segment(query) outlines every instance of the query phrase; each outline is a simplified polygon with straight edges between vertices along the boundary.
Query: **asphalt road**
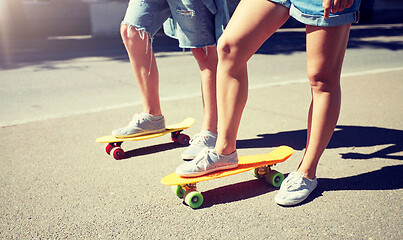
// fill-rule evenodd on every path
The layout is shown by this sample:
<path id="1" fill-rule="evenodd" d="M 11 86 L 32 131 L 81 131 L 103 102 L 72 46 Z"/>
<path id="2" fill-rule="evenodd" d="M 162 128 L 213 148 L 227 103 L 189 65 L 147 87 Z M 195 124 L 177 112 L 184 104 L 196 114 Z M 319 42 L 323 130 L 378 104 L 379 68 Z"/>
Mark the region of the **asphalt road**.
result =
<path id="1" fill-rule="evenodd" d="M 103 145 L 95 142 L 96 138 L 126 124 L 133 113 L 141 111 L 140 97 L 120 40 L 87 38 L 36 40 L 9 43 L 0 60 L 0 109 L 0 140 L 2 147 L 0 151 L 0 239 L 78 239 L 188 239 L 192 238 L 203 239 L 402 239 L 403 155 L 403 76 L 403 25 L 354 26 L 345 60 L 342 83 L 343 90 L 342 111 L 336 132 L 321 160 L 318 171 L 319 185 L 313 194 L 301 205 L 286 208 L 276 205 L 273 199 L 278 190 L 253 178 L 250 172 L 198 184 L 205 201 L 200 209 L 194 210 L 183 204 L 160 179 L 173 171 L 181 163 L 180 154 L 184 148 L 171 142 L 169 136 L 138 142 L 129 142 L 122 145 L 126 152 L 126 159 L 117 161 L 106 154 Z M 238 137 L 238 150 L 240 155 L 264 153 L 280 145 L 289 145 L 296 150 L 294 155 L 275 169 L 285 173 L 295 170 L 302 156 L 305 143 L 306 116 L 310 98 L 309 88 L 305 75 L 305 36 L 301 29 L 286 29 L 279 32 L 261 48 L 249 63 L 250 90 Z M 168 123 L 177 122 L 187 117 L 194 117 L 197 121 L 186 133 L 192 136 L 200 130 L 202 115 L 199 75 L 196 64 L 189 52 L 179 52 L 169 39 L 157 38 L 154 42 L 160 71 L 162 107 Z"/>

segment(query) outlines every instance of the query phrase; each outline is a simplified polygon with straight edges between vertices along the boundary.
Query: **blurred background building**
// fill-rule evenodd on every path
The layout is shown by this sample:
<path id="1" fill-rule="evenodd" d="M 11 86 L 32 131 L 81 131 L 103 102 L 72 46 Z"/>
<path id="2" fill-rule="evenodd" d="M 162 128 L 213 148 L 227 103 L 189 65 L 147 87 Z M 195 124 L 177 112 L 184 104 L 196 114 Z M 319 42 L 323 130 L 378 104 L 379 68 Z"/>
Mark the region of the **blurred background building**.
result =
<path id="1" fill-rule="evenodd" d="M 119 37 L 119 25 L 124 15 L 128 0 L 0 0 L 0 37 L 4 38 L 6 36 L 10 39 L 26 39 L 45 38 L 55 36 L 66 36 L 89 35 L 93 37 Z M 362 0 L 361 7 L 361 20 L 359 24 L 403 23 L 403 0 Z M 291 18 L 283 27 L 302 27 L 302 25 Z M 228 0 L 230 11 L 234 10 L 240 0 Z"/>

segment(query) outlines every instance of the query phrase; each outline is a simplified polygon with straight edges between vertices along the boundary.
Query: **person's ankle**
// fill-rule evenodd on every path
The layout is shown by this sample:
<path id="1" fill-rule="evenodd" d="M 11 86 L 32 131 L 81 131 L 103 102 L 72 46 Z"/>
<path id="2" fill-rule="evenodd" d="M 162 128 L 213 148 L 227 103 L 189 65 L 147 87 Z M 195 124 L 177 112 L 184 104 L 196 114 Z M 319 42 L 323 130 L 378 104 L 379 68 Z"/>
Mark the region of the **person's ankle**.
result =
<path id="1" fill-rule="evenodd" d="M 231 154 L 236 151 L 236 147 L 235 149 L 231 148 L 221 148 L 217 146 L 216 145 L 215 150 L 216 152 L 221 155 L 227 155 Z"/>
<path id="2" fill-rule="evenodd" d="M 309 179 L 309 180 L 313 180 L 316 176 L 316 174 L 314 173 L 308 172 L 310 171 L 305 171 L 298 169 L 297 172 L 304 175 L 303 176 L 303 177 Z"/>

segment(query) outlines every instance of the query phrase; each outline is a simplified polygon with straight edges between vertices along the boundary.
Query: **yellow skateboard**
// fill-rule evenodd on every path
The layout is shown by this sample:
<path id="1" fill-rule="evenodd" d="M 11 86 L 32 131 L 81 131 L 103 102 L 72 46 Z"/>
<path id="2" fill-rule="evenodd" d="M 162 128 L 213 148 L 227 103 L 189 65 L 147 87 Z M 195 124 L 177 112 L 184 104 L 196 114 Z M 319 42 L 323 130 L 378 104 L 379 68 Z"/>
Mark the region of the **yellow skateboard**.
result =
<path id="1" fill-rule="evenodd" d="M 121 147 L 121 144 L 126 141 L 137 141 L 149 139 L 159 137 L 169 133 L 171 133 L 171 139 L 176 142 L 182 145 L 188 145 L 190 138 L 188 135 L 180 133 L 184 130 L 192 126 L 196 119 L 190 118 L 186 118 L 181 122 L 176 124 L 168 125 L 167 124 L 166 129 L 162 132 L 132 137 L 124 138 L 118 138 L 112 135 L 105 136 L 97 138 L 95 142 L 103 143 L 107 143 L 105 150 L 106 150 L 107 154 L 111 155 L 117 160 L 123 159 L 124 155 L 124 151 Z"/>
<path id="2" fill-rule="evenodd" d="M 275 187 L 279 187 L 284 179 L 284 175 L 281 173 L 271 169 L 275 164 L 283 162 L 291 156 L 294 151 L 291 147 L 285 146 L 280 146 L 271 152 L 266 154 L 243 156 L 239 157 L 238 167 L 233 169 L 214 172 L 200 177 L 180 177 L 175 173 L 165 176 L 161 181 L 162 184 L 172 186 L 172 189 L 178 197 L 183 199 L 186 204 L 193 208 L 197 208 L 201 206 L 203 202 L 203 197 L 201 193 L 196 190 L 196 183 L 213 179 L 220 178 L 244 172 L 254 169 L 254 176 L 260 179 L 266 178 L 265 179 L 267 183 Z"/>

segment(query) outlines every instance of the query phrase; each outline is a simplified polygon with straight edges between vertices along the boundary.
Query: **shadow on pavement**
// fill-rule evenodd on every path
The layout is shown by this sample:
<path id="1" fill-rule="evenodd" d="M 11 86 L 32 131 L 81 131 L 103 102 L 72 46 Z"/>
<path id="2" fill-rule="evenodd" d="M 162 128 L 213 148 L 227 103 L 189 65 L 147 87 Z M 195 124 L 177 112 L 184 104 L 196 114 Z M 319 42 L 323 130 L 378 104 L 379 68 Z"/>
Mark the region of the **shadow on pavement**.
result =
<path id="1" fill-rule="evenodd" d="M 341 178 L 332 179 L 328 178 L 318 178 L 318 186 L 307 199 L 300 204 L 304 204 L 310 202 L 319 197 L 326 191 L 337 191 L 360 190 L 394 190 L 403 188 L 403 179 L 401 175 L 403 171 L 403 165 L 397 165 L 393 166 L 387 166 L 375 171 L 364 173 L 359 175 Z"/>
<path id="2" fill-rule="evenodd" d="M 348 148 L 352 150 L 356 150 L 355 147 L 370 147 L 384 145 L 389 145 L 384 148 L 375 152 L 368 154 L 352 152 L 346 153 L 342 153 L 341 156 L 344 159 L 365 159 L 378 158 L 399 160 L 403 160 L 403 130 L 391 129 L 367 126 L 354 126 L 338 125 L 327 148 L 329 149 L 338 148 Z M 297 150 L 302 150 L 305 148 L 306 138 L 306 129 L 302 130 L 299 130 L 275 133 L 273 134 L 260 134 L 256 139 L 237 140 L 237 149 L 248 148 L 273 148 L 282 145 L 287 145 Z M 400 155 L 395 154 L 400 152 Z"/>
<path id="3" fill-rule="evenodd" d="M 321 196 L 325 191 L 374 190 L 394 190 L 403 188 L 403 178 L 400 176 L 403 171 L 403 165 L 397 165 L 393 166 L 389 166 L 370 172 L 353 176 L 333 179 L 327 178 L 318 178 L 318 186 L 307 199 L 300 204 L 290 207 L 294 207 L 306 204 Z M 209 190 L 202 193 L 205 199 L 201 208 L 207 208 L 219 204 L 223 204 L 247 199 L 259 196 L 273 191 L 277 191 L 279 189 L 267 185 L 264 180 L 259 180 L 255 179 Z"/>
<path id="4" fill-rule="evenodd" d="M 374 127 L 338 125 L 330 143 L 328 148 L 341 148 L 368 147 L 380 145 L 392 145 L 371 154 L 349 153 L 341 154 L 342 158 L 347 159 L 361 159 L 380 158 L 398 160 L 403 160 L 403 156 L 394 154 L 403 151 L 403 131 L 401 130 Z M 320 178 L 318 187 L 306 200 L 297 206 L 308 203 L 321 196 L 326 191 L 372 190 L 393 190 L 403 188 L 403 178 L 400 177 L 403 170 L 403 165 L 397 165 L 393 166 L 387 166 L 377 170 L 353 176 L 332 179 L 330 178 Z M 214 205 L 239 201 L 259 196 L 278 189 L 267 185 L 265 181 L 254 179 L 220 187 L 202 192 L 204 198 L 204 202 L 200 209 L 210 207 Z M 261 134 L 257 139 L 237 140 L 237 148 L 272 148 L 282 145 L 287 145 L 292 147 L 297 150 L 301 150 L 305 148 L 306 130 L 296 130 L 294 131 L 283 132 L 272 134 Z M 169 150 L 182 146 L 172 142 L 135 149 L 126 152 L 124 160 L 137 156 L 146 155 Z"/>
<path id="5" fill-rule="evenodd" d="M 118 161 L 125 160 L 135 157 L 146 155 L 150 155 L 155 153 L 162 152 L 178 148 L 180 148 L 187 147 L 177 143 L 172 142 L 168 143 L 167 143 L 155 145 L 144 147 L 139 148 L 125 151 L 124 158 Z"/>
<path id="6" fill-rule="evenodd" d="M 403 131 L 401 130 L 374 127 L 338 125 L 327 148 L 340 148 L 371 147 L 381 145 L 390 145 L 371 154 L 351 153 L 344 153 L 340 156 L 345 159 L 354 159 L 359 160 L 364 159 L 379 158 L 397 160 L 403 160 L 403 156 L 395 153 L 402 153 L 403 149 Z M 403 179 L 401 175 L 403 171 L 403 165 L 397 165 L 393 166 L 386 166 L 381 169 L 353 176 L 333 179 L 327 178 L 322 178 L 318 179 L 319 183 L 317 189 L 303 202 L 297 206 L 308 203 L 321 196 L 326 191 L 370 190 L 394 190 L 403 188 Z M 220 204 L 237 201 L 258 196 L 275 190 L 275 188 L 268 186 L 264 181 L 256 180 L 246 181 L 210 190 L 203 193 L 206 199 L 206 203 L 202 207 L 209 207 L 215 204 Z M 282 145 L 287 145 L 297 150 L 303 150 L 305 147 L 306 135 L 306 129 L 270 134 L 260 134 L 257 139 L 237 140 L 237 148 L 273 148 Z"/>
<path id="7" fill-rule="evenodd" d="M 275 190 L 276 188 L 267 185 L 264 180 L 255 179 L 247 181 L 224 186 L 206 191 L 202 191 L 204 199 L 203 205 L 198 209 L 206 208 L 210 207 L 214 205 L 222 204 L 239 201 L 259 196 Z"/>
<path id="8" fill-rule="evenodd" d="M 353 151 L 360 147 L 369 147 L 387 145 L 385 148 L 369 154 L 353 152 L 345 153 L 340 153 L 342 159 L 352 159 L 361 160 L 375 158 L 379 158 L 397 160 L 403 160 L 403 130 L 391 129 L 366 126 L 354 126 L 338 125 L 327 148 L 329 149 L 342 148 L 348 148 Z M 298 130 L 282 132 L 270 134 L 259 134 L 258 138 L 241 140 L 237 140 L 237 149 L 252 148 L 274 148 L 283 145 L 289 146 L 296 150 L 302 150 L 305 148 L 306 136 L 306 129 Z M 124 159 L 132 158 L 132 157 L 152 154 L 178 148 L 185 147 L 173 142 L 149 146 L 126 151 Z M 402 153 L 399 155 L 396 153 Z"/>
<path id="9" fill-rule="evenodd" d="M 26 66 L 36 65 L 52 61 L 62 61 L 88 57 L 103 57 L 113 61 L 128 61 L 128 57 L 121 39 L 117 38 L 107 38 L 103 39 L 99 38 L 81 37 L 82 38 L 64 39 L 57 39 L 12 40 L 0 42 L 0 69 L 14 69 Z M 377 25 L 359 26 L 351 30 L 348 48 L 385 48 L 391 50 L 396 50 L 403 49 L 403 42 L 401 38 L 403 35 L 403 24 L 392 24 L 390 25 Z M 291 54 L 295 52 L 304 52 L 306 47 L 305 42 L 305 33 L 304 28 L 296 29 L 288 29 L 286 28 L 276 33 L 261 46 L 257 53 L 260 54 Z M 154 52 L 158 53 L 165 52 L 178 52 L 180 55 L 182 51 L 178 46 L 177 41 L 164 35 L 155 37 L 153 45 Z M 392 40 L 385 40 L 385 38 L 392 38 Z"/>

